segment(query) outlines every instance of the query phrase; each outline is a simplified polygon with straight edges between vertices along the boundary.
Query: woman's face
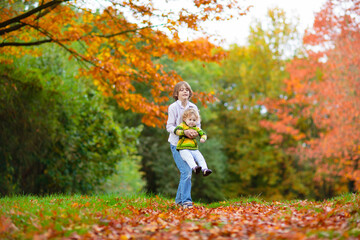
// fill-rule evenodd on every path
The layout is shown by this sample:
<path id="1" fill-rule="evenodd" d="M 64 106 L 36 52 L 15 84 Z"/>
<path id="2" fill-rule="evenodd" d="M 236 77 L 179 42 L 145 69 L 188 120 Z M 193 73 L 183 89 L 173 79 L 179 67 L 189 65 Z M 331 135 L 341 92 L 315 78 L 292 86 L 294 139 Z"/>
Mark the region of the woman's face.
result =
<path id="1" fill-rule="evenodd" d="M 181 101 L 188 100 L 190 96 L 190 92 L 188 88 L 184 85 L 182 85 L 179 89 L 178 95 L 178 99 Z"/>

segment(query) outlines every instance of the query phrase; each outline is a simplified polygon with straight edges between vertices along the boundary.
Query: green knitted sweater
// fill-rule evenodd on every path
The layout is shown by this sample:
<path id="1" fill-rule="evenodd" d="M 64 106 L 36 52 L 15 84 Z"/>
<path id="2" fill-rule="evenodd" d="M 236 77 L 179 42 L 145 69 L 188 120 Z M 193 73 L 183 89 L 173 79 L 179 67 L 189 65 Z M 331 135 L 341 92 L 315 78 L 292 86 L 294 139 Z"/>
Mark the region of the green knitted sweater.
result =
<path id="1" fill-rule="evenodd" d="M 196 150 L 198 149 L 198 145 L 196 140 L 195 138 L 193 139 L 187 137 L 184 133 L 184 131 L 189 129 L 193 129 L 198 132 L 198 133 L 201 138 L 206 140 L 207 138 L 206 132 L 201 129 L 202 128 L 196 127 L 190 127 L 184 122 L 181 123 L 181 124 L 174 129 L 174 133 L 179 136 L 179 141 L 178 141 L 176 149 L 179 150 L 187 149 L 192 150 Z"/>

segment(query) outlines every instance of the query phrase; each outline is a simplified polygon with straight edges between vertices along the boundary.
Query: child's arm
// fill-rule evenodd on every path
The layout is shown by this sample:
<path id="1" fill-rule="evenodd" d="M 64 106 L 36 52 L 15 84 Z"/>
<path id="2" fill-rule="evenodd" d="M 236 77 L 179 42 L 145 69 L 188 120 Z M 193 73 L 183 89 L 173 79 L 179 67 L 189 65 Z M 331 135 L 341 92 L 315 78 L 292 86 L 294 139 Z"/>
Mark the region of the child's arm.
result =
<path id="1" fill-rule="evenodd" d="M 180 136 L 185 136 L 184 130 L 182 126 L 178 125 L 180 126 L 178 126 L 174 129 L 174 133 L 179 136 L 182 137 Z"/>
<path id="2" fill-rule="evenodd" d="M 207 140 L 207 137 L 206 132 L 199 128 L 197 128 L 197 132 L 199 133 L 200 138 L 200 142 L 203 143 Z"/>

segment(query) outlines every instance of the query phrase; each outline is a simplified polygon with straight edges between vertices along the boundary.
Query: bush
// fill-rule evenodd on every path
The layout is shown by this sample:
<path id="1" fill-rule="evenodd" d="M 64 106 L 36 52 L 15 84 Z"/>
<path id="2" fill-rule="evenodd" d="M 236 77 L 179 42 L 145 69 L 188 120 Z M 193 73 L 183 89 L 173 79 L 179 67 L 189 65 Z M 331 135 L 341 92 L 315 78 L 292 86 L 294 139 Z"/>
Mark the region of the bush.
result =
<path id="1" fill-rule="evenodd" d="M 62 192 L 71 193 L 75 192 L 88 193 L 93 191 L 106 182 L 108 177 L 117 172 L 116 167 L 121 160 L 132 159 L 137 153 L 136 147 L 141 128 L 130 128 L 122 126 L 114 121 L 111 113 L 104 102 L 104 98 L 82 80 L 76 80 L 72 73 L 74 64 L 63 60 L 67 57 L 55 50 L 49 50 L 47 54 L 40 58 L 25 57 L 15 61 L 13 65 L 0 65 L 0 130 L 0 158 L 2 162 L 0 166 L 0 193 L 3 195 L 23 193 L 41 194 Z M 138 174 L 138 169 L 133 166 L 133 174 Z M 137 179 L 141 185 L 141 179 Z"/>

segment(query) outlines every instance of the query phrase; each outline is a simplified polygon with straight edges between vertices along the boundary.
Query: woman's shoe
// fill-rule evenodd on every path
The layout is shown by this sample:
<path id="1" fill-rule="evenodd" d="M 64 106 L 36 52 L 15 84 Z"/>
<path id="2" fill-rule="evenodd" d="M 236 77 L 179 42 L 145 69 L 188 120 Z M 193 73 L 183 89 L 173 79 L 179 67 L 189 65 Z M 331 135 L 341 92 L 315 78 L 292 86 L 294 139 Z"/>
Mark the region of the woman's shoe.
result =
<path id="1" fill-rule="evenodd" d="M 191 202 L 186 202 L 182 204 L 182 206 L 184 209 L 189 208 L 193 208 L 193 203 Z"/>

